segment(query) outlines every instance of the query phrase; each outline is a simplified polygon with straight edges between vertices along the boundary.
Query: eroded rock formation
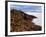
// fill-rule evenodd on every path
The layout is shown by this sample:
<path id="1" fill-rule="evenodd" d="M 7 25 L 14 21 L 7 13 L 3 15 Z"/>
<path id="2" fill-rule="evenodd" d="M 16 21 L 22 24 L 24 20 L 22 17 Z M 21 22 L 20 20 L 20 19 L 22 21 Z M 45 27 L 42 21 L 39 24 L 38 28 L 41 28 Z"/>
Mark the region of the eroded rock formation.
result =
<path id="1" fill-rule="evenodd" d="M 17 32 L 28 31 L 37 31 L 41 30 L 41 26 L 35 25 L 36 24 L 32 22 L 33 19 L 38 17 L 31 15 L 29 15 L 27 14 L 22 11 L 17 10 L 13 9 L 11 11 L 10 17 L 11 15 L 10 19 L 11 21 L 10 25 L 11 29 L 10 27 L 11 30 L 9 31 L 13 32 Z"/>

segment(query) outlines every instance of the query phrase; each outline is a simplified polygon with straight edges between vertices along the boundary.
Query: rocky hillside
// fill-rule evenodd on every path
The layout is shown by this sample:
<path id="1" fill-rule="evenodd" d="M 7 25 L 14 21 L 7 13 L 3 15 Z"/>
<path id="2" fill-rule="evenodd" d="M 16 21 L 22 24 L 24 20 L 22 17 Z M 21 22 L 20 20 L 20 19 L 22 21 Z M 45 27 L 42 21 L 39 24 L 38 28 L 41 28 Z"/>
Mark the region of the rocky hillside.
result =
<path id="1" fill-rule="evenodd" d="M 22 11 L 17 10 L 13 9 L 11 11 L 10 17 L 11 15 L 11 20 L 10 18 L 11 22 L 11 25 L 10 23 L 11 29 L 10 27 L 11 30 L 9 31 L 13 32 L 17 32 L 28 31 L 37 31 L 41 30 L 41 26 L 35 25 L 36 24 L 31 21 L 36 18 L 38 17 L 31 15 L 29 15 L 27 14 Z"/>

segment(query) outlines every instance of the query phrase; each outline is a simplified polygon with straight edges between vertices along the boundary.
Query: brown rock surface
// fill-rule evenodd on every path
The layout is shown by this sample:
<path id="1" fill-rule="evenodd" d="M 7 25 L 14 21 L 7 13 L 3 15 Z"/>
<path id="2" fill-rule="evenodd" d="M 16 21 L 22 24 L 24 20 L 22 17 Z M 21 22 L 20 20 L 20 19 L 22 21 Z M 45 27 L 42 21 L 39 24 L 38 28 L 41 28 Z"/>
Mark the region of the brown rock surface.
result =
<path id="1" fill-rule="evenodd" d="M 36 24 L 31 21 L 35 18 L 38 18 L 32 15 L 29 15 L 21 11 L 17 10 L 13 10 L 15 9 L 11 10 L 11 12 L 10 17 L 11 15 L 10 19 L 11 21 L 10 28 L 11 30 L 9 31 L 13 32 L 17 32 L 28 31 L 37 31 L 41 30 L 41 26 L 35 25 Z"/>

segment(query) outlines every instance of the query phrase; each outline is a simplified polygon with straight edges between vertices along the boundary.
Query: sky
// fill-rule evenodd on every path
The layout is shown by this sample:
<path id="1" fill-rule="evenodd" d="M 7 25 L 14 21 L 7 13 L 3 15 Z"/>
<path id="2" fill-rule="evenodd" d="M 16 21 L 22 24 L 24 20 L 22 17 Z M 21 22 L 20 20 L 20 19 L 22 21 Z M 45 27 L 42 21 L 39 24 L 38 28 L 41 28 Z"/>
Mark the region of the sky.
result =
<path id="1" fill-rule="evenodd" d="M 15 9 L 20 10 L 24 12 L 40 12 L 41 14 L 42 10 L 41 6 L 37 6 L 29 5 L 17 5 L 11 4 L 10 7 L 10 9 Z"/>

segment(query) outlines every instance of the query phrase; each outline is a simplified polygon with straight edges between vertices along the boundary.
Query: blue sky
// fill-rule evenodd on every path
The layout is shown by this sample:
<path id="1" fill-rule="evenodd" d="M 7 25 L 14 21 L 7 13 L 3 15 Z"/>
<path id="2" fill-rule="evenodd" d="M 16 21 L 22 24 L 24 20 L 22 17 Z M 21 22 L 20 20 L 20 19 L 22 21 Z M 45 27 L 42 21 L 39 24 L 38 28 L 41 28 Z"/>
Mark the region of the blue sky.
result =
<path id="1" fill-rule="evenodd" d="M 37 6 L 27 5 L 15 5 L 11 4 L 10 7 L 10 9 L 15 9 L 20 10 L 26 12 L 40 12 L 41 14 L 42 11 L 41 6 Z"/>

